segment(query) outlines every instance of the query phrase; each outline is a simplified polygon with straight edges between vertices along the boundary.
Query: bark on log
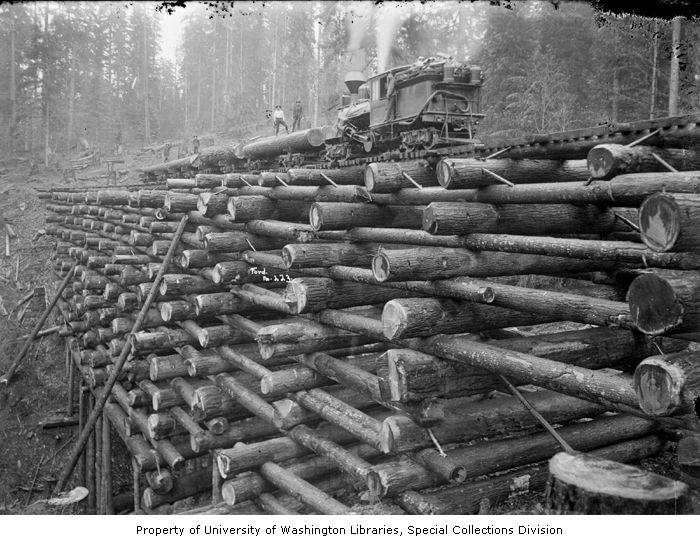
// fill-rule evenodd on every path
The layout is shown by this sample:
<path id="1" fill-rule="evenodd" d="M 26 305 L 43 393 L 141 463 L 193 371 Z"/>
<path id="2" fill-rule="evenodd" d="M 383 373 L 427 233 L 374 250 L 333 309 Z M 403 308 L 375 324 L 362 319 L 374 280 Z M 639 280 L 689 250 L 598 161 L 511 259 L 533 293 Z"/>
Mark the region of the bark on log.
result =
<path id="1" fill-rule="evenodd" d="M 299 314 L 318 311 L 327 308 L 343 308 L 362 305 L 382 303 L 394 298 L 407 296 L 408 292 L 404 290 L 373 286 L 354 282 L 336 281 L 329 278 L 308 277 L 304 278 L 294 278 L 287 285 L 285 292 L 285 300 L 294 314 Z"/>
<path id="2" fill-rule="evenodd" d="M 315 231 L 326 230 L 339 230 L 365 226 L 374 227 L 387 227 L 417 229 L 422 226 L 423 207 L 397 206 L 385 207 L 372 204 L 320 203 L 313 203 L 309 212 L 309 223 Z"/>
<path id="3" fill-rule="evenodd" d="M 657 160 L 652 154 L 656 155 L 677 170 L 684 171 L 698 170 L 700 166 L 700 154 L 691 149 L 665 149 L 641 145 L 630 147 L 618 144 L 601 144 L 593 148 L 588 152 L 587 163 L 588 171 L 593 179 L 608 179 L 621 174 L 640 172 L 667 172 L 667 167 Z"/>
<path id="4" fill-rule="evenodd" d="M 692 509 L 689 488 L 685 484 L 651 472 L 610 460 L 605 460 L 591 455 L 579 454 L 559 453 L 549 461 L 549 475 L 545 501 L 547 509 L 554 514 L 673 514 L 691 513 Z"/>
<path id="5" fill-rule="evenodd" d="M 154 490 L 150 488 L 146 488 L 143 493 L 142 500 L 144 506 L 148 509 L 154 509 L 162 505 L 174 503 L 179 500 L 193 496 L 211 489 L 210 469 L 203 469 L 190 473 L 186 473 L 178 477 L 175 481 L 172 490 L 166 494 L 159 494 Z"/>
<path id="6" fill-rule="evenodd" d="M 371 263 L 373 254 L 378 249 L 378 245 L 370 244 L 354 244 L 343 243 L 339 244 L 288 244 L 282 248 L 282 257 L 287 268 L 327 267 L 334 265 L 366 266 Z"/>
<path id="7" fill-rule="evenodd" d="M 653 416 L 691 413 L 700 419 L 700 351 L 690 349 L 675 353 L 652 356 L 642 361 L 634 371 L 634 383 L 640 406 L 645 413 Z"/>
<path id="8" fill-rule="evenodd" d="M 649 196 L 640 206 L 638 216 L 638 223 L 642 240 L 651 250 L 661 252 L 673 251 L 677 252 L 686 251 L 700 253 L 700 196 L 668 193 L 659 193 Z"/>
<path id="9" fill-rule="evenodd" d="M 422 223 L 422 229 L 434 235 L 447 235 L 477 233 L 496 233 L 530 235 L 588 233 L 609 233 L 619 231 L 626 231 L 630 228 L 616 217 L 616 213 L 628 217 L 633 217 L 633 211 L 626 209 L 606 209 L 591 205 L 583 206 L 560 204 L 514 205 L 494 205 L 479 203 L 433 203 L 424 209 Z"/>
<path id="10" fill-rule="evenodd" d="M 247 159 L 269 159 L 287 153 L 300 153 L 311 152 L 322 146 L 325 140 L 323 132 L 320 128 L 313 128 L 296 132 L 286 135 L 265 137 L 249 143 L 243 146 L 242 153 Z"/>
<path id="11" fill-rule="evenodd" d="M 405 298 L 390 300 L 384 307 L 382 314 L 382 324 L 384 336 L 391 340 L 413 337 L 422 337 L 440 334 L 471 332 L 541 323 L 544 318 L 539 315 L 526 313 L 470 302 L 456 302 L 450 299 L 416 298 Z"/>
<path id="12" fill-rule="evenodd" d="M 215 252 L 224 252 L 229 253 L 242 252 L 253 248 L 257 250 L 267 250 L 279 248 L 282 245 L 276 240 L 251 234 L 239 232 L 223 232 L 221 233 L 210 233 L 205 236 L 204 246 L 208 251 Z"/>
<path id="13" fill-rule="evenodd" d="M 365 188 L 372 193 L 390 193 L 403 188 L 415 187 L 414 183 L 409 180 L 409 178 L 421 186 L 436 186 L 438 183 L 434 167 L 424 160 L 415 160 L 402 162 L 370 163 L 365 167 L 364 176 Z"/>
<path id="14" fill-rule="evenodd" d="M 290 185 L 299 186 L 309 185 L 318 186 L 323 186 L 329 184 L 328 177 L 334 184 L 341 185 L 362 185 L 364 182 L 364 166 L 352 166 L 343 168 L 327 169 L 295 168 L 287 170 L 287 175 Z"/>
<path id="15" fill-rule="evenodd" d="M 510 471 L 498 476 L 428 493 L 404 492 L 395 499 L 404 509 L 413 514 L 432 514 L 436 515 L 455 514 L 475 514 L 479 512 L 482 499 L 486 498 L 492 506 L 504 501 L 535 492 L 545 490 L 548 474 L 547 464 L 539 464 Z M 663 449 L 664 443 L 654 435 L 643 438 L 625 442 L 594 450 L 589 454 L 602 458 L 608 458 L 624 462 L 628 462 L 656 455 Z"/>
<path id="16" fill-rule="evenodd" d="M 492 437 L 506 432 L 511 433 L 521 430 L 532 429 L 540 424 L 515 396 L 505 396 L 482 401 L 475 401 L 469 398 L 457 398 L 445 401 L 448 410 L 441 421 L 430 428 L 437 440 L 444 444 L 452 442 L 467 441 L 482 437 Z M 559 423 L 597 415 L 605 411 L 600 405 L 558 393 L 541 390 L 534 393 L 524 393 L 524 396 L 549 423 Z M 407 416 L 395 415 L 383 420 L 381 434 L 381 450 L 385 453 L 393 453 L 402 452 L 432 445 L 432 440 L 426 428 L 420 426 Z"/>
<path id="17" fill-rule="evenodd" d="M 425 279 L 446 278 L 464 275 L 473 277 L 518 275 L 523 274 L 545 274 L 552 271 L 563 272 L 577 272 L 609 269 L 614 267 L 615 263 L 572 258 L 543 256 L 541 255 L 485 251 L 477 252 L 456 248 L 428 248 L 424 247 L 401 250 L 379 249 L 372 261 L 372 271 L 378 282 Z"/>
<path id="18" fill-rule="evenodd" d="M 561 450 L 560 445 L 547 431 L 515 438 L 485 441 L 451 450 L 443 457 L 434 449 L 426 449 L 409 456 L 375 465 L 369 473 L 367 481 L 369 491 L 378 497 L 393 496 L 406 490 L 418 490 L 450 482 L 462 482 L 486 475 L 545 460 Z M 558 434 L 575 449 L 585 451 L 647 435 L 654 430 L 654 423 L 631 416 L 600 417 L 590 422 L 567 425 L 558 429 Z"/>
<path id="19" fill-rule="evenodd" d="M 252 220 L 267 219 L 276 219 L 288 221 L 295 221 L 304 220 L 308 217 L 310 205 L 304 202 L 291 200 L 287 201 L 274 200 L 263 196 L 233 196 L 228 199 L 227 209 L 233 221 L 240 222 L 247 222 Z"/>
<path id="20" fill-rule="evenodd" d="M 385 228 L 355 228 L 347 232 L 319 232 L 319 237 L 328 240 L 350 241 L 370 243 L 383 243 L 384 248 L 390 244 L 417 246 L 460 248 L 481 252 L 486 251 L 507 252 L 608 261 L 618 261 L 647 266 L 686 269 L 700 268 L 700 256 L 696 254 L 671 252 L 663 253 L 650 251 L 645 245 L 620 241 L 611 241 L 498 234 L 472 234 L 461 236 L 441 236 L 431 235 L 423 231 Z"/>
<path id="21" fill-rule="evenodd" d="M 440 185 L 447 189 L 472 189 L 502 183 L 486 170 L 506 179 L 514 184 L 565 182 L 585 180 L 589 177 L 586 162 L 581 160 L 566 161 L 546 160 L 478 159 L 460 158 L 447 158 L 441 160 L 436 167 L 437 179 Z"/>

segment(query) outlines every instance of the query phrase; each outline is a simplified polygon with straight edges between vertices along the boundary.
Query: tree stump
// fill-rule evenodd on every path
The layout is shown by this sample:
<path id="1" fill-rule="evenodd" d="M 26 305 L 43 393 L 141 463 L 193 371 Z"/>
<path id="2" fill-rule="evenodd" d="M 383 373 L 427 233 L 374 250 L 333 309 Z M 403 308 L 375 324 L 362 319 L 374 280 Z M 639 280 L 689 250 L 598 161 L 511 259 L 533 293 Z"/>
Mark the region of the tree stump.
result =
<path id="1" fill-rule="evenodd" d="M 682 514 L 692 512 L 689 487 L 683 483 L 629 465 L 584 454 L 559 453 L 549 460 L 549 478 L 546 491 L 546 507 L 551 514 Z"/>

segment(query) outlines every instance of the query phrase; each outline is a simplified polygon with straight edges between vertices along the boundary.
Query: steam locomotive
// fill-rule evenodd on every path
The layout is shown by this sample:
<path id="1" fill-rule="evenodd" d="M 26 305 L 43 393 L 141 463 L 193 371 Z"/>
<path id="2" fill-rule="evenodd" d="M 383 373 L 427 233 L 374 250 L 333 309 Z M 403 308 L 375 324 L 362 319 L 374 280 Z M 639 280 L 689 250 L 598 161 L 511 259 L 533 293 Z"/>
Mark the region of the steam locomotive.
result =
<path id="1" fill-rule="evenodd" d="M 480 105 L 483 74 L 479 67 L 444 59 L 420 59 L 412 65 L 397 67 L 371 77 L 366 81 L 359 70 L 346 73 L 345 82 L 350 94 L 343 97 L 344 107 L 340 109 L 336 124 L 337 134 L 325 140 L 327 160 L 347 159 L 396 149 L 407 152 L 419 149 L 429 150 L 445 146 L 477 144 L 476 129 L 483 116 Z"/>
<path id="2" fill-rule="evenodd" d="M 365 79 L 360 70 L 350 70 L 344 78 L 349 94 L 343 96 L 334 126 L 312 128 L 287 135 L 260 137 L 239 145 L 236 152 L 237 167 L 252 170 L 280 167 L 316 166 L 321 167 L 345 165 L 366 162 L 383 153 L 390 152 L 394 160 L 402 157 L 438 155 L 447 150 L 470 155 L 482 146 L 476 136 L 477 128 L 483 116 L 480 103 L 483 75 L 480 67 L 454 61 L 448 58 L 420 58 L 415 64 L 393 68 Z"/>

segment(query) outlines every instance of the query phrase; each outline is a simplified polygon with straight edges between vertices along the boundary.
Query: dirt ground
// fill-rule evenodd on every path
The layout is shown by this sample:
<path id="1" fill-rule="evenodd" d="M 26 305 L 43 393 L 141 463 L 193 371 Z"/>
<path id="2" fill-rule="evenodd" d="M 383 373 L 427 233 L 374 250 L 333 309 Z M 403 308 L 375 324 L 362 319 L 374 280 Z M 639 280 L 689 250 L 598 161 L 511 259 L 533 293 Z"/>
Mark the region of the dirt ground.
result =
<path id="1" fill-rule="evenodd" d="M 43 430 L 39 423 L 51 415 L 66 415 L 67 403 L 63 339 L 56 334 L 42 338 L 33 344 L 13 382 L 9 386 L 0 386 L 0 514 L 43 513 L 81 513 L 81 508 L 76 506 L 57 509 L 46 508 L 40 500 L 49 497 L 77 427 L 68 427 Z M 41 297 L 34 297 L 23 312 L 24 305 L 15 308 L 18 302 L 34 289 L 46 287 L 46 299 L 53 294 L 53 284 L 57 279 L 51 268 L 52 239 L 44 234 L 44 204 L 33 189 L 68 184 L 56 170 L 40 170 L 30 175 L 29 163 L 9 163 L 0 161 L 0 216 L 11 224 L 18 237 L 11 240 L 11 257 L 4 256 L 4 232 L 0 229 L 0 364 L 0 373 L 7 369 L 22 345 L 20 337 L 29 333 L 44 309 Z M 488 510 L 489 513 L 542 514 L 543 494 L 530 494 Z M 674 478 L 680 475 L 672 451 L 642 463 L 643 467 Z M 118 450 L 118 442 L 115 438 L 116 457 L 123 458 L 115 470 L 115 491 L 128 491 L 130 484 L 125 455 Z M 103 168 L 78 172 L 79 180 L 69 183 L 75 186 L 106 185 L 106 178 L 95 178 L 105 172 Z M 120 179 L 120 183 L 132 183 L 136 181 L 135 167 L 158 161 L 149 154 L 136 159 L 129 157 L 127 164 L 131 173 Z M 55 317 L 51 317 L 44 327 L 54 326 Z"/>
<path id="2" fill-rule="evenodd" d="M 66 455 L 70 449 L 70 441 L 76 430 L 76 426 L 43 430 L 40 422 L 50 416 L 67 414 L 66 380 L 63 338 L 53 334 L 33 343 L 10 386 L 0 386 L 0 514 L 16 514 L 26 512 L 47 512 L 66 513 L 79 512 L 79 508 L 70 507 L 53 510 L 44 508 L 40 500 L 49 496 Z M 33 188 L 70 185 L 74 186 L 107 185 L 107 178 L 95 178 L 105 172 L 104 167 L 78 172 L 76 181 L 66 182 L 58 171 L 40 169 L 31 174 L 28 162 L 0 161 L 0 216 L 10 223 L 17 236 L 10 243 L 10 257 L 5 257 L 5 232 L 0 228 L 0 374 L 7 369 L 22 346 L 22 336 L 28 334 L 44 310 L 46 301 L 52 296 L 57 278 L 52 269 L 50 260 L 54 245 L 53 239 L 44 234 L 45 203 L 40 200 Z M 45 288 L 46 297 L 34 296 L 23 313 L 24 305 L 14 307 L 23 298 L 36 288 Z M 128 176 L 120 178 L 121 183 L 136 182 L 133 166 Z M 55 311 L 43 328 L 58 324 Z M 144 164 L 157 161 L 150 157 L 142 157 L 137 163 Z"/>

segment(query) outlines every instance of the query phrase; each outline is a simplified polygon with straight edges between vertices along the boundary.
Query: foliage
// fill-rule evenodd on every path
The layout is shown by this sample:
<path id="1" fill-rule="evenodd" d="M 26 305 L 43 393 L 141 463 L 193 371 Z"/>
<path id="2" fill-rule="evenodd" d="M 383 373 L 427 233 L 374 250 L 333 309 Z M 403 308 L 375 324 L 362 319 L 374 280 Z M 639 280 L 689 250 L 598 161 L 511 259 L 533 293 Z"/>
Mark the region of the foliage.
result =
<path id="1" fill-rule="evenodd" d="M 518 2 L 502 7 L 483 2 L 386 3 L 316 2 L 235 2 L 190 4 L 182 14 L 181 43 L 174 60 L 162 48 L 159 34 L 164 18 L 176 16 L 181 8 L 171 4 L 159 10 L 156 3 L 70 2 L 0 4 L 0 141 L 13 151 L 44 154 L 74 150 L 82 140 L 112 151 L 119 136 L 127 143 L 145 143 L 181 139 L 208 132 L 240 138 L 271 131 L 265 112 L 280 103 L 290 117 L 295 99 L 303 101 L 304 125 L 332 123 L 341 93 L 351 39 L 366 50 L 365 73 L 372 73 L 386 60 L 389 66 L 411 63 L 418 57 L 445 54 L 481 65 L 485 72 L 482 134 L 516 135 L 666 115 L 670 58 L 670 21 L 598 13 L 587 3 Z M 681 61 L 681 112 L 693 111 L 700 102 L 700 32 L 697 23 L 683 22 Z"/>

